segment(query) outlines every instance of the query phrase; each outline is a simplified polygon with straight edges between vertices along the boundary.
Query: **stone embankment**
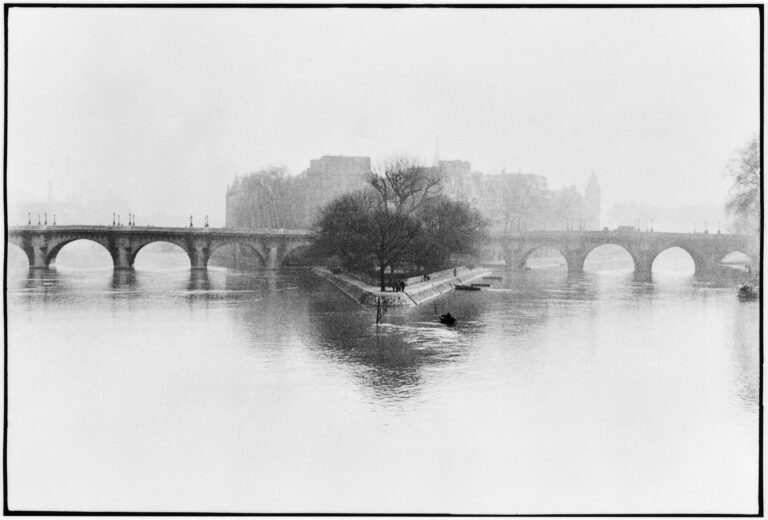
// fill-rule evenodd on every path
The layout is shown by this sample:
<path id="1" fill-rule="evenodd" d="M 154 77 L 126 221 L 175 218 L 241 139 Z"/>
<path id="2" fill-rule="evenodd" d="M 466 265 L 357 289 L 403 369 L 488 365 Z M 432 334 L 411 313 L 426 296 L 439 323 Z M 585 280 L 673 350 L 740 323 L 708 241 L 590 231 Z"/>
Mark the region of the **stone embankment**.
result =
<path id="1" fill-rule="evenodd" d="M 351 298 L 360 304 L 369 305 L 376 305 L 378 300 L 388 306 L 414 306 L 451 291 L 458 285 L 466 285 L 479 278 L 490 275 L 492 271 L 486 268 L 457 268 L 454 275 L 453 269 L 430 274 L 430 280 L 426 281 L 417 278 L 417 282 L 407 283 L 405 291 L 399 292 L 388 291 L 382 292 L 379 287 L 362 280 L 348 273 L 332 274 L 330 270 L 322 267 L 316 267 L 312 269 L 314 273 L 330 282 Z"/>

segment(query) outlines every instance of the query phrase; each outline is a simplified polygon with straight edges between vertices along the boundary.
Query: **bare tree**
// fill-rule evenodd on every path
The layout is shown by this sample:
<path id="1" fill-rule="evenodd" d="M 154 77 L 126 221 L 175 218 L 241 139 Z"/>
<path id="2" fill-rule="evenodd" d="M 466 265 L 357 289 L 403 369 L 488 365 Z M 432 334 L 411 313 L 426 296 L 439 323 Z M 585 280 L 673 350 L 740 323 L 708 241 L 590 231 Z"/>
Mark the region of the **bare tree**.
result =
<path id="1" fill-rule="evenodd" d="M 417 220 L 412 216 L 400 212 L 387 210 L 382 204 L 378 194 L 372 190 L 345 194 L 335 199 L 322 208 L 315 226 L 314 244 L 318 253 L 339 257 L 346 268 L 355 270 L 366 271 L 375 264 L 378 270 L 381 290 L 385 290 L 386 280 L 385 275 L 386 269 L 393 266 L 402 258 L 421 229 Z"/>
<path id="2" fill-rule="evenodd" d="M 441 190 L 439 173 L 436 169 L 423 166 L 416 161 L 405 156 L 400 156 L 386 161 L 380 172 L 372 172 L 368 182 L 379 195 L 385 210 L 392 210 L 400 213 L 411 214 L 419 209 L 428 199 L 437 195 Z"/>
<path id="3" fill-rule="evenodd" d="M 760 151 L 757 137 L 753 136 L 745 147 L 737 151 L 728 168 L 728 173 L 733 179 L 733 184 L 731 188 L 731 196 L 726 205 L 727 211 L 735 217 L 735 231 L 746 233 L 757 233 L 760 229 L 761 218 L 760 191 L 762 179 L 762 174 L 760 166 Z"/>
<path id="4" fill-rule="evenodd" d="M 332 201 L 323 208 L 315 225 L 315 242 L 318 251 L 339 256 L 348 268 L 364 270 L 373 265 L 377 268 L 381 291 L 385 290 L 387 269 L 410 265 L 433 267 L 444 265 L 452 254 L 472 252 L 478 239 L 484 235 L 485 221 L 465 204 L 453 202 L 438 196 L 440 189 L 440 178 L 437 169 L 424 167 L 407 158 L 402 157 L 387 162 L 380 174 L 373 174 L 369 180 L 371 188 L 366 191 L 343 195 Z"/>
<path id="5" fill-rule="evenodd" d="M 306 224 L 306 193 L 301 189 L 301 183 L 299 179 L 289 176 L 284 167 L 268 167 L 252 173 L 242 178 L 236 179 L 229 191 L 228 196 L 230 200 L 232 225 L 236 227 L 265 228 L 293 228 L 300 227 Z"/>

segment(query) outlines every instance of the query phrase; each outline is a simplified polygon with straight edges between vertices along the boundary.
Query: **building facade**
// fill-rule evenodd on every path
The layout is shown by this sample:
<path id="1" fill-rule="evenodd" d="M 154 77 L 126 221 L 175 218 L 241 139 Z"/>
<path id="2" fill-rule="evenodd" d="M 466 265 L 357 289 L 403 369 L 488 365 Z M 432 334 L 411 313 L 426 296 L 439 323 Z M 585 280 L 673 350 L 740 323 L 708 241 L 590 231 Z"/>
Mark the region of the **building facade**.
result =
<path id="1" fill-rule="evenodd" d="M 593 171 L 591 175 L 585 191 L 585 211 L 586 229 L 591 230 L 599 230 L 601 227 L 601 190 L 595 175 Z"/>
<path id="2" fill-rule="evenodd" d="M 591 175 L 584 196 L 573 186 L 551 191 L 544 176 L 528 173 L 509 173 L 504 170 L 494 175 L 472 170 L 471 162 L 459 160 L 440 160 L 428 170 L 441 178 L 442 194 L 454 200 L 465 201 L 479 210 L 490 222 L 492 232 L 512 233 L 539 230 L 600 230 L 600 188 L 595 175 Z M 310 161 L 308 169 L 293 178 L 281 170 L 263 171 L 237 178 L 227 191 L 227 207 L 226 226 L 231 227 L 258 228 L 311 228 L 321 207 L 340 195 L 364 188 L 371 173 L 371 161 L 369 157 L 340 156 L 324 156 Z"/>
<path id="3" fill-rule="evenodd" d="M 443 194 L 453 199 L 466 201 L 478 209 L 489 219 L 492 232 L 513 233 L 537 230 L 598 230 L 600 223 L 600 189 L 596 177 L 592 173 L 585 195 L 581 195 L 574 186 L 553 190 L 549 189 L 546 177 L 529 173 L 509 173 L 504 170 L 497 174 L 485 174 L 481 172 L 472 172 L 470 163 L 463 161 L 439 161 L 439 169 L 443 182 Z"/>
<path id="4" fill-rule="evenodd" d="M 282 168 L 257 172 L 237 178 L 227 190 L 226 199 L 226 226 L 237 228 L 310 228 L 320 208 L 338 195 L 357 190 L 365 186 L 366 178 L 371 172 L 369 157 L 324 156 L 319 159 L 311 160 L 309 168 L 296 177 L 288 176 Z"/>

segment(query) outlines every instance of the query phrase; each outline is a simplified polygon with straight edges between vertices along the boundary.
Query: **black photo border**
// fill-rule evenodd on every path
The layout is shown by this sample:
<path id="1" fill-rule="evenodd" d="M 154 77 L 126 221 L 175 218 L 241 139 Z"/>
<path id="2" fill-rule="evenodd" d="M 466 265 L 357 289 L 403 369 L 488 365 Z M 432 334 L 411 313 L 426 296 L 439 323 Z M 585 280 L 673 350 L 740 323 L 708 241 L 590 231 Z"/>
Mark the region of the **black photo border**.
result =
<path id="1" fill-rule="evenodd" d="M 763 471 L 763 371 L 764 357 L 763 334 L 763 280 L 760 276 L 759 287 L 761 297 L 759 312 L 759 389 L 758 477 L 757 512 L 753 514 L 727 513 L 596 513 L 520 514 L 514 512 L 494 514 L 452 514 L 448 512 L 419 513 L 335 512 L 262 512 L 126 511 L 80 511 L 28 510 L 10 509 L 8 502 L 7 442 L 8 424 L 8 314 L 7 310 L 8 228 L 7 168 L 8 164 L 8 93 L 9 71 L 8 62 L 10 10 L 47 8 L 112 9 L 258 9 L 336 9 L 340 8 L 363 9 L 612 9 L 757 9 L 759 18 L 759 109 L 760 113 L 759 126 L 760 168 L 764 172 L 764 7 L 762 3 L 661 3 L 657 4 L 643 3 L 588 3 L 374 3 L 17 3 L 4 3 L 4 82 L 3 189 L 4 242 L 6 252 L 3 259 L 4 382 L 3 389 L 3 516 L 184 516 L 239 517 L 243 516 L 300 517 L 503 517 L 511 516 L 530 517 L 758 517 L 764 516 Z M 760 266 L 764 260 L 764 214 L 761 212 L 760 231 Z M 764 206 L 764 189 L 761 181 L 760 192 L 761 211 Z"/>

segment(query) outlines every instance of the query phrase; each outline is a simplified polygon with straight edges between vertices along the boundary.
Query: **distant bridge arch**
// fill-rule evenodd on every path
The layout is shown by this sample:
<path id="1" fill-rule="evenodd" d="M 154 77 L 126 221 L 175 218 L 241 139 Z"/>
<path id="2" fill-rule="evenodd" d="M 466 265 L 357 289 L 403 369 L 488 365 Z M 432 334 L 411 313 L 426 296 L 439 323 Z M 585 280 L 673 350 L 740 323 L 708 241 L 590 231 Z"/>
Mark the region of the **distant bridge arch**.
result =
<path id="1" fill-rule="evenodd" d="M 266 268 L 278 268 L 287 254 L 294 249 L 310 243 L 310 232 L 305 230 L 248 230 L 221 228 L 166 228 L 119 226 L 17 226 L 8 229 L 8 242 L 20 247 L 26 254 L 31 268 L 47 268 L 66 244 L 83 239 L 92 241 L 104 246 L 111 256 L 115 269 L 131 269 L 138 253 L 143 247 L 156 242 L 168 242 L 180 247 L 188 254 L 192 269 L 206 269 L 208 261 L 214 250 L 227 245 L 244 244 L 255 251 L 264 263 Z"/>
<path id="2" fill-rule="evenodd" d="M 190 261 L 190 266 L 192 261 L 189 257 L 189 253 L 184 244 L 177 241 L 159 240 L 148 240 L 144 242 L 136 244 L 132 249 L 130 255 L 130 265 L 134 266 L 138 257 L 140 252 L 144 250 L 147 246 L 167 244 L 174 246 L 176 249 L 180 249 L 182 253 L 186 254 Z"/>
<path id="3" fill-rule="evenodd" d="M 617 243 L 610 243 L 598 244 L 593 247 L 587 252 L 582 261 L 581 269 L 583 270 L 586 263 L 590 256 L 597 250 L 603 248 L 610 247 L 617 248 L 623 252 L 629 259 L 632 263 L 633 271 L 639 260 L 633 256 L 633 252 L 624 245 Z"/>
<path id="4" fill-rule="evenodd" d="M 755 263 L 757 259 L 754 254 L 750 254 L 744 251 L 738 250 L 729 251 L 718 260 L 721 262 L 727 257 L 736 254 L 741 255 L 747 259 L 750 263 Z"/>
<path id="5" fill-rule="evenodd" d="M 535 249 L 545 246 L 558 250 L 565 257 L 569 272 L 581 272 L 588 254 L 594 249 L 603 245 L 616 245 L 625 249 L 632 258 L 636 275 L 641 279 L 650 279 L 653 261 L 661 252 L 674 247 L 679 247 L 688 253 L 694 261 L 696 274 L 705 275 L 716 270 L 720 260 L 732 251 L 746 251 L 746 256 L 755 259 L 759 248 L 759 240 L 751 236 L 701 233 L 696 234 L 629 231 L 630 232 L 590 231 L 567 231 L 563 232 L 539 232 L 510 235 L 498 235 L 492 239 L 503 248 L 505 263 L 509 269 L 523 269 L 526 260 Z"/>
<path id="6" fill-rule="evenodd" d="M 46 267 L 57 262 L 56 261 L 59 254 L 64 247 L 75 242 L 85 242 L 98 244 L 100 246 L 112 257 L 109 244 L 101 240 L 90 238 L 76 238 L 68 237 L 58 241 L 54 240 L 49 247 L 45 260 Z"/>
<path id="7" fill-rule="evenodd" d="M 687 248 L 677 244 L 671 244 L 663 249 L 656 251 L 653 257 L 650 261 L 651 265 L 651 270 L 653 269 L 653 265 L 660 256 L 665 253 L 677 249 L 685 252 L 692 262 L 694 267 L 694 273 L 703 274 L 707 271 L 706 266 L 706 259 L 699 255 L 696 251 L 692 251 L 690 247 Z"/>
<path id="8" fill-rule="evenodd" d="M 528 267 L 528 261 L 535 252 L 545 250 L 550 250 L 555 252 L 559 254 L 565 261 L 567 267 L 568 263 L 568 259 L 565 253 L 558 248 L 550 245 L 538 245 L 533 247 L 532 247 L 522 254 L 519 261 L 521 262 L 521 267 Z"/>
<path id="9" fill-rule="evenodd" d="M 22 255 L 26 258 L 27 262 L 30 267 L 32 266 L 32 260 L 29 254 L 23 246 L 13 241 L 9 240 L 8 243 L 14 247 L 6 249 L 6 255 L 8 255 L 10 250 L 12 249 L 16 251 L 20 251 Z M 18 255 L 18 253 L 13 253 L 14 255 Z M 18 261 L 21 262 L 21 260 Z"/>
<path id="10" fill-rule="evenodd" d="M 265 250 L 264 245 L 259 241 L 249 240 L 245 239 L 238 241 L 216 241 L 212 243 L 209 253 L 208 258 L 221 248 L 232 247 L 246 248 L 258 258 L 260 266 L 265 267 L 269 265 L 269 250 Z"/>

